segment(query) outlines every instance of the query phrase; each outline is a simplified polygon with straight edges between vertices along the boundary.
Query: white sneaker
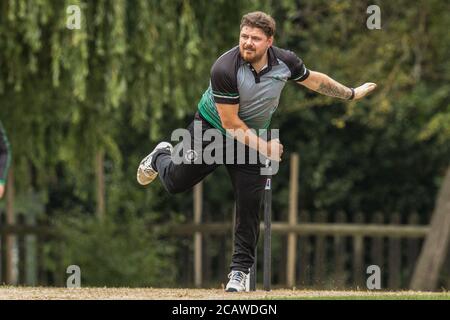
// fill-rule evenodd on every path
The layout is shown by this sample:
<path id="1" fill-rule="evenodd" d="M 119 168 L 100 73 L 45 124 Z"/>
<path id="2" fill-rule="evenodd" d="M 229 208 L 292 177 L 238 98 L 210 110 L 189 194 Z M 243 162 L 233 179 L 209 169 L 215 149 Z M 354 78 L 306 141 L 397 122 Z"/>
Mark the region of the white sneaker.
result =
<path id="1" fill-rule="evenodd" d="M 152 182 L 156 177 L 158 173 L 151 165 L 153 156 L 156 151 L 165 149 L 172 153 L 174 147 L 170 143 L 166 142 L 160 142 L 150 154 L 148 155 L 141 161 L 137 171 L 137 179 L 138 183 L 142 185 L 146 185 Z"/>
<path id="2" fill-rule="evenodd" d="M 242 292 L 246 291 L 246 285 L 248 274 L 245 273 L 241 271 L 231 271 L 228 276 L 229 280 L 230 279 L 228 283 L 227 284 L 225 291 L 228 292 Z"/>

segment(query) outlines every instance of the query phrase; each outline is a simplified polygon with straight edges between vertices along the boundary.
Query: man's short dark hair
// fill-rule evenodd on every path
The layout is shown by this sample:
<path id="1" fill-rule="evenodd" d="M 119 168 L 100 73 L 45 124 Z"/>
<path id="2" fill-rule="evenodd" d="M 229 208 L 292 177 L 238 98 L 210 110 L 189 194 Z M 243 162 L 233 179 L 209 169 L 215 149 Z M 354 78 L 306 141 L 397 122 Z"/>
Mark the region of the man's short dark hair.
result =
<path id="1" fill-rule="evenodd" d="M 260 11 L 252 12 L 246 14 L 242 17 L 240 27 L 240 31 L 245 26 L 255 28 L 255 27 L 260 29 L 269 37 L 275 35 L 276 25 L 275 20 L 269 15 L 265 13 Z"/>

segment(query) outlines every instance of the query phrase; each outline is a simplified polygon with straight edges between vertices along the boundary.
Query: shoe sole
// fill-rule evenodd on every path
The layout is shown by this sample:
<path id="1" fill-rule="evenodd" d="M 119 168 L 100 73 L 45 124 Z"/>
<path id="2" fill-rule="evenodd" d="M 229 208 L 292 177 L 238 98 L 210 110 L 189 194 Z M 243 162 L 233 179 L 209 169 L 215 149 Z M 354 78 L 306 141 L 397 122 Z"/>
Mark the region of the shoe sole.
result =
<path id="1" fill-rule="evenodd" d="M 144 186 L 149 184 L 155 179 L 158 174 L 157 172 L 151 177 L 149 177 L 143 173 L 140 169 L 141 168 L 138 168 L 137 175 L 137 180 L 139 184 Z M 141 179 L 142 176 L 143 178 L 144 176 L 145 180 Z M 141 175 L 140 173 L 141 171 Z"/>

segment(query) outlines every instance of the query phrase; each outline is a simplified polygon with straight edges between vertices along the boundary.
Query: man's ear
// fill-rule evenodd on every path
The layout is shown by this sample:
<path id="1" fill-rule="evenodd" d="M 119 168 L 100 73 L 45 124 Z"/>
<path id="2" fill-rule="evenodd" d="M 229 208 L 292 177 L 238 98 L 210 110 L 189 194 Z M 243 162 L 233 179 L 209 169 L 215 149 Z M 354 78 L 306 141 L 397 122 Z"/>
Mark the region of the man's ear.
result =
<path id="1" fill-rule="evenodd" d="M 268 39 L 268 47 L 271 47 L 273 44 L 274 37 L 272 36 L 271 35 Z"/>

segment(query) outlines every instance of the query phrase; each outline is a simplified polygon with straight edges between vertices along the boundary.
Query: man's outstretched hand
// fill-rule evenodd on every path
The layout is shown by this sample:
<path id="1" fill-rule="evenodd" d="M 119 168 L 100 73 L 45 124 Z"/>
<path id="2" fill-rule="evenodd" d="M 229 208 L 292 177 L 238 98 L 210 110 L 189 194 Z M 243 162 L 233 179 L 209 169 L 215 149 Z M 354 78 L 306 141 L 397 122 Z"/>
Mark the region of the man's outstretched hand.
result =
<path id="1" fill-rule="evenodd" d="M 3 196 L 5 188 L 4 185 L 0 184 L 0 200 Z"/>
<path id="2" fill-rule="evenodd" d="M 378 86 L 374 83 L 364 83 L 364 84 L 356 88 L 354 88 L 355 94 L 353 100 L 358 100 L 364 97 L 376 88 Z"/>

